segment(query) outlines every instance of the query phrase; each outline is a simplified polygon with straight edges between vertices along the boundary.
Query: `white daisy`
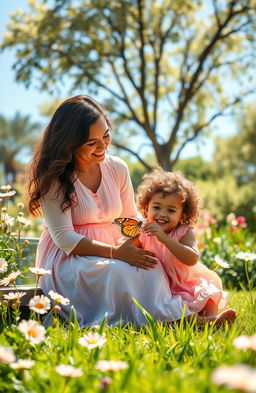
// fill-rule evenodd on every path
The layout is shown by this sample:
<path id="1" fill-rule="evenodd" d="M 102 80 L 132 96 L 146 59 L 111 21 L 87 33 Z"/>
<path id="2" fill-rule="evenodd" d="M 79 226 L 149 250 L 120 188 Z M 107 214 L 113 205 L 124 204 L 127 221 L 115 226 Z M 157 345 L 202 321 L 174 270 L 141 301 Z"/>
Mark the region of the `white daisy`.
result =
<path id="1" fill-rule="evenodd" d="M 29 306 L 30 310 L 34 311 L 39 314 L 43 314 L 47 313 L 50 308 L 51 308 L 50 299 L 47 297 L 43 295 L 39 296 L 40 295 L 35 295 L 29 302 Z"/>
<path id="2" fill-rule="evenodd" d="M 256 351 L 256 334 L 255 334 L 251 336 L 243 335 L 239 336 L 234 339 L 232 343 L 237 349 L 250 349 Z"/>
<path id="3" fill-rule="evenodd" d="M 0 274 L 5 273 L 8 269 L 8 265 L 7 261 L 3 258 L 0 258 Z"/>
<path id="4" fill-rule="evenodd" d="M 247 261 L 252 261 L 256 259 L 256 253 L 252 253 L 248 251 L 244 252 L 238 252 L 240 253 L 236 254 L 236 258 L 241 259 Z"/>
<path id="5" fill-rule="evenodd" d="M 112 372 L 128 368 L 128 363 L 124 361 L 114 360 L 101 360 L 97 362 L 95 368 L 101 371 L 112 371 Z"/>
<path id="6" fill-rule="evenodd" d="M 15 282 L 17 278 L 21 273 L 19 270 L 18 271 L 10 273 L 9 275 L 1 280 L 0 281 L 0 285 L 7 286 L 11 283 Z"/>
<path id="7" fill-rule="evenodd" d="M 34 267 L 30 267 L 29 270 L 33 273 L 37 275 L 39 277 L 40 277 L 47 274 L 52 274 L 51 270 L 47 270 L 43 268 Z"/>
<path id="8" fill-rule="evenodd" d="M 15 356 L 12 351 L 7 348 L 7 347 L 0 345 L 0 362 L 9 364 L 15 361 L 16 360 Z"/>
<path id="9" fill-rule="evenodd" d="M 52 300 L 54 300 L 55 303 L 60 303 L 58 304 L 66 305 L 70 304 L 70 300 L 69 299 L 64 297 L 56 292 L 55 292 L 52 290 L 51 289 L 48 293 Z"/>
<path id="10" fill-rule="evenodd" d="M 57 366 L 56 365 L 55 369 L 58 374 L 62 376 L 67 377 L 74 378 L 82 376 L 83 374 L 82 370 L 80 368 L 76 368 L 70 365 L 67 365 L 61 364 Z"/>
<path id="11" fill-rule="evenodd" d="M 8 199 L 12 196 L 16 194 L 16 191 L 14 190 L 12 190 L 4 193 L 0 193 L 0 197 L 7 199 Z"/>
<path id="12" fill-rule="evenodd" d="M 18 328 L 18 330 L 22 333 L 24 334 L 25 338 L 29 341 L 34 344 L 37 344 L 42 342 L 45 341 L 45 337 L 46 329 L 36 321 L 32 320 L 23 320 L 19 323 Z"/>
<path id="13" fill-rule="evenodd" d="M 2 185 L 0 188 L 5 192 L 7 192 L 11 190 L 12 188 L 12 186 L 8 184 L 9 185 Z"/>
<path id="14" fill-rule="evenodd" d="M 224 268 L 228 268 L 231 266 L 221 258 L 220 257 L 219 255 L 216 255 L 214 258 L 216 264 L 221 267 Z"/>
<path id="15" fill-rule="evenodd" d="M 97 334 L 99 333 L 94 333 L 90 332 L 86 335 L 83 335 L 83 336 L 79 338 L 78 342 L 84 347 L 91 349 L 99 347 L 102 347 L 106 342 L 105 334 L 101 335 Z"/>
<path id="16" fill-rule="evenodd" d="M 243 391 L 251 393 L 256 393 L 256 369 L 244 364 L 238 364 L 233 366 L 229 366 L 223 365 L 219 367 L 213 372 L 212 377 L 213 382 L 219 385 L 224 385 L 229 388 Z"/>
<path id="17" fill-rule="evenodd" d="M 4 299 L 9 301 L 13 301 L 17 300 L 19 301 L 22 297 L 26 295 L 26 292 L 11 292 L 9 293 L 4 295 Z"/>
<path id="18" fill-rule="evenodd" d="M 31 225 L 31 221 L 20 215 L 15 219 L 22 225 L 25 226 Z"/>
<path id="19" fill-rule="evenodd" d="M 10 364 L 10 367 L 13 369 L 17 369 L 21 370 L 30 369 L 34 366 L 35 362 L 34 360 L 26 359 L 18 359 L 17 362 L 14 362 Z"/>
<path id="20" fill-rule="evenodd" d="M 12 217 L 6 213 L 5 213 L 1 215 L 1 220 L 2 224 L 10 226 L 13 226 L 15 221 L 14 217 Z"/>

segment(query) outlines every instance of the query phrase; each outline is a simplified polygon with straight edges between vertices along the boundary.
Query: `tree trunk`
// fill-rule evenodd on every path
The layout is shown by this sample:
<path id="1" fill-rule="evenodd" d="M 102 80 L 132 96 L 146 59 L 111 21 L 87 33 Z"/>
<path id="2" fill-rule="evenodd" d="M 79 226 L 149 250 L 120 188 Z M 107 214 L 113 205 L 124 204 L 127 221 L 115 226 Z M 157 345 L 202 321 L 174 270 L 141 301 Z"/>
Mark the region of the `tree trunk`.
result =
<path id="1" fill-rule="evenodd" d="M 168 171 L 172 171 L 172 164 L 170 160 L 170 152 L 167 151 L 166 145 L 161 145 L 160 148 L 160 152 L 157 156 L 157 160 L 159 165 L 165 170 Z"/>

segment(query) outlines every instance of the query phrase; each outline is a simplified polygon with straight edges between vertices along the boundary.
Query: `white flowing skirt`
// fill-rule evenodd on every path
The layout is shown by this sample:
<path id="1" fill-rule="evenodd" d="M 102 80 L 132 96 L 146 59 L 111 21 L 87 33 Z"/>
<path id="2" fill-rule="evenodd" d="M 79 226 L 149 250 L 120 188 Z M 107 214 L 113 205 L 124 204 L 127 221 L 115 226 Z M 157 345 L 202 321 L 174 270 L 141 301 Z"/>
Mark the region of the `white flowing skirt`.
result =
<path id="1" fill-rule="evenodd" d="M 40 284 L 45 296 L 51 289 L 70 299 L 70 305 L 62 307 L 60 314 L 65 320 L 69 318 L 71 304 L 75 308 L 79 324 L 82 327 L 100 324 L 106 314 L 106 322 L 113 325 L 122 321 L 122 325 L 128 322 L 140 325 L 147 323 L 144 315 L 132 299 L 135 298 L 151 315 L 157 321 L 170 321 L 179 320 L 183 314 L 188 316 L 190 313 L 180 295 L 172 296 L 167 276 L 160 262 L 152 269 L 146 270 L 131 266 L 121 260 L 90 256 L 67 255 L 55 246 L 48 232 L 45 231 L 39 243 L 37 253 L 37 266 L 51 270 L 53 274 L 40 277 Z"/>

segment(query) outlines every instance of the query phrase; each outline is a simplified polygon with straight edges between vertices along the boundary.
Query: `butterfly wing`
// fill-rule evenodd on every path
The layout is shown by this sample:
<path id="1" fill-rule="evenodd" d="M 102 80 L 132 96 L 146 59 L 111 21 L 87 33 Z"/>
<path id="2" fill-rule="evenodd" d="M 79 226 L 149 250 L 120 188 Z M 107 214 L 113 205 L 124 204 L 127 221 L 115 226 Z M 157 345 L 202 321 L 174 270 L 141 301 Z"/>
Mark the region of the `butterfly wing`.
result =
<path id="1" fill-rule="evenodd" d="M 114 220 L 114 223 L 120 226 L 122 235 L 127 237 L 132 238 L 136 236 L 140 231 L 142 223 L 142 221 L 139 221 L 135 219 L 127 218 L 123 218 L 119 217 Z"/>

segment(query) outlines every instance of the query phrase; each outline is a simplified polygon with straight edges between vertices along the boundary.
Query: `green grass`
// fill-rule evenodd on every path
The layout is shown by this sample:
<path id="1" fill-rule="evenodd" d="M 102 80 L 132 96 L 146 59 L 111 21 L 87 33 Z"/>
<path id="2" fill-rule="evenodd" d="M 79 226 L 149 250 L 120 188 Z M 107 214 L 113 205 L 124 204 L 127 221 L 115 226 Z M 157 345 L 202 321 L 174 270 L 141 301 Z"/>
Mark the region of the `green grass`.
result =
<path id="1" fill-rule="evenodd" d="M 47 339 L 44 343 L 32 346 L 19 334 L 14 327 L 2 332 L 0 336 L 0 344 L 11 346 L 18 357 L 34 359 L 36 363 L 32 370 L 20 371 L 14 371 L 8 365 L 0 363 L 0 392 L 46 393 L 69 393 L 105 391 L 111 392 L 142 392 L 146 393 L 155 392 L 167 392 L 192 393 L 205 392 L 209 393 L 230 391 L 226 388 L 217 386 L 211 381 L 212 371 L 222 364 L 234 365 L 240 363 L 245 363 L 256 367 L 256 353 L 249 350 L 239 350 L 233 347 L 232 340 L 242 334 L 253 335 L 256 331 L 256 311 L 251 299 L 255 300 L 255 293 L 232 291 L 230 295 L 230 301 L 229 306 L 235 308 L 239 315 L 233 326 L 219 329 L 206 325 L 200 329 L 190 323 L 169 324 L 153 323 L 143 328 L 139 329 L 132 326 L 120 327 L 101 326 L 108 340 L 102 348 L 90 350 L 81 346 L 78 342 L 78 338 L 92 329 L 85 329 L 79 330 L 75 323 L 66 327 L 59 322 L 48 329 Z M 95 367 L 96 362 L 101 359 L 113 359 L 127 361 L 129 368 L 115 372 L 99 372 Z M 54 371 L 54 367 L 61 363 L 70 364 L 83 370 L 83 376 L 71 379 L 62 377 Z M 113 380 L 103 391 L 100 383 L 105 374 Z"/>

